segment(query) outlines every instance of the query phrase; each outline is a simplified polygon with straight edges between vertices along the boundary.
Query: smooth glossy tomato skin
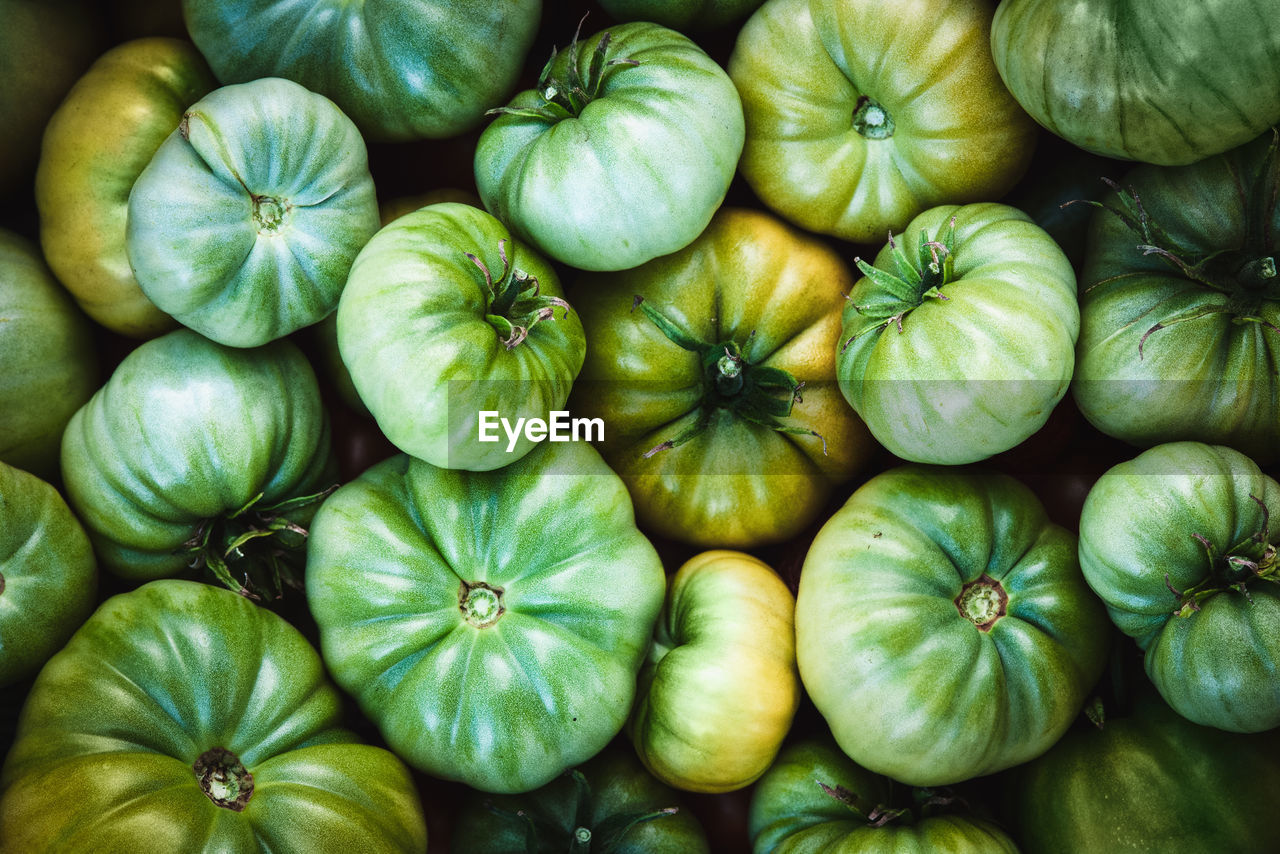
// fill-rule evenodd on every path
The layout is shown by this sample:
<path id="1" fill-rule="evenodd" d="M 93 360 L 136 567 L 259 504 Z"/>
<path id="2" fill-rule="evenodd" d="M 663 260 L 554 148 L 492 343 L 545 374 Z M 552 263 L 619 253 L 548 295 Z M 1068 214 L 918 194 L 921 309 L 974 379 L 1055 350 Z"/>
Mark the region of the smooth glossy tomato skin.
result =
<path id="1" fill-rule="evenodd" d="M 200 0 L 183 0 L 184 17 L 192 37 L 222 83 L 239 83 L 272 76 L 293 80 L 334 100 L 371 139 L 406 140 L 455 136 L 479 123 L 486 109 L 498 106 L 511 91 L 538 27 L 542 9 L 541 0 L 496 0 L 492 2 L 459 4 L 451 0 L 363 0 L 359 3 L 304 0 L 233 0 L 211 3 Z"/>
<path id="2" fill-rule="evenodd" d="M 92 611 L 97 590 L 97 565 L 86 533 L 57 490 L 35 476 L 0 462 L 0 686 L 7 686 L 34 673 L 64 643 Z"/>
<path id="3" fill-rule="evenodd" d="M 1072 391 L 1082 413 L 1100 431 L 1141 447 L 1183 439 L 1230 446 L 1265 464 L 1280 457 L 1280 179 L 1280 161 L 1274 151 L 1274 134 L 1268 133 L 1249 144 L 1186 167 L 1135 167 L 1102 202 L 1114 209 L 1094 212 L 1081 279 L 1081 332 Z"/>
<path id="4" fill-rule="evenodd" d="M 174 328 L 178 323 L 154 305 L 142 291 L 131 268 L 126 246 L 126 223 L 130 190 L 163 142 L 179 125 L 185 110 L 217 86 L 211 72 L 192 44 L 177 39 L 149 38 L 123 44 L 102 55 L 71 90 L 46 128 L 39 168 L 36 174 L 36 201 L 40 212 L 42 248 L 54 273 L 92 319 L 111 330 L 131 337 L 149 338 Z"/>
<path id="5" fill-rule="evenodd" d="M 864 464 L 875 448 L 865 427 L 840 396 L 834 364 L 841 314 L 852 279 L 846 266 L 830 248 L 764 212 L 725 207 L 692 245 L 634 270 L 580 277 L 570 288 L 570 300 L 580 313 L 588 336 L 588 356 L 570 404 L 575 413 L 604 420 L 603 455 L 628 483 L 641 524 L 665 536 L 707 547 L 748 547 L 792 537 L 815 519 L 834 489 Z M 784 433 L 742 414 L 744 392 L 720 396 L 721 381 L 709 375 L 706 358 L 714 362 L 730 344 L 740 349 L 746 376 L 759 369 L 785 371 L 804 386 L 787 415 L 776 418 Z M 672 341 L 634 302 L 637 295 L 705 346 L 697 353 Z M 648 453 L 699 425 L 705 417 L 704 427 L 682 444 Z M 791 395 L 777 388 L 772 398 L 784 403 Z"/>
<path id="6" fill-rule="evenodd" d="M 951 854 L 1014 854 L 1018 850 L 1012 839 L 993 822 L 963 813 L 922 807 L 890 780 L 861 768 L 827 740 L 805 740 L 792 743 L 783 751 L 753 792 L 749 821 L 754 854 L 826 854 L 832 852 L 867 854 L 929 854 L 936 851 Z M 877 825 L 881 812 L 905 808 L 905 813 Z"/>
<path id="7" fill-rule="evenodd" d="M 743 146 L 743 119 L 738 93 L 724 70 L 690 39 L 675 31 L 647 21 L 610 27 L 558 52 L 549 68 L 552 83 L 519 93 L 479 137 L 475 157 L 475 180 L 485 206 L 520 237 L 545 254 L 579 269 L 596 271 L 628 269 L 685 247 L 703 231 L 728 191 Z M 605 46 L 598 86 L 586 105 L 569 112 L 552 106 L 547 117 L 528 113 L 549 108 L 545 94 L 570 86 L 570 72 L 591 80 L 597 48 Z"/>
<path id="8" fill-rule="evenodd" d="M 308 542 L 307 600 L 319 627 L 326 664 L 399 755 L 428 773 L 490 792 L 523 792 L 539 787 L 598 752 L 621 730 L 634 697 L 636 674 L 643 660 L 663 596 L 664 578 L 657 553 L 635 526 L 627 490 L 589 444 L 544 444 L 514 463 L 490 473 L 440 469 L 403 454 L 377 465 L 333 494 L 318 511 Z"/>
<path id="9" fill-rule="evenodd" d="M 1009 476 L 966 469 L 906 465 L 881 474 L 860 487 L 820 531 L 806 557 L 796 602 L 797 657 L 803 684 L 843 750 L 860 765 L 904 783 L 921 786 L 949 785 L 1028 761 L 1048 749 L 1069 726 L 1104 667 L 1108 636 L 1106 610 L 1081 577 L 1074 535 L 1049 522 L 1040 503 L 1026 487 Z"/>
<path id="10" fill-rule="evenodd" d="M 991 50 L 1001 76 L 1021 105 L 1043 126 L 1079 147 L 1105 156 L 1165 165 L 1188 164 L 1246 143 L 1280 120 L 1280 67 L 1274 58 L 1280 50 L 1280 21 L 1273 4 L 1251 0 L 1208 0 L 1191 4 L 1177 0 L 1006 0 L 997 9 L 991 31 Z"/>
<path id="11" fill-rule="evenodd" d="M 15 850 L 142 850 L 175 853 L 196 850 L 299 852 L 326 850 L 425 852 L 426 826 L 408 769 L 388 751 L 359 743 L 341 726 L 342 706 L 317 653 L 293 626 L 233 592 L 194 582 L 163 579 L 106 601 L 41 672 L 27 698 L 15 742 L 0 774 L 0 837 Z"/>
<path id="12" fill-rule="evenodd" d="M 994 67 L 987 44 L 993 4 L 980 0 L 771 0 L 755 12 L 742 29 L 727 68 L 742 96 L 747 132 L 740 172 L 766 205 L 806 229 L 859 242 L 878 242 L 926 209 L 941 204 L 974 202 L 998 198 L 1015 184 L 1031 159 L 1037 129 L 1004 87 Z"/>
<path id="13" fill-rule="evenodd" d="M 1080 557 L 1085 579 L 1106 604 L 1113 622 L 1145 651 L 1146 671 L 1167 704 L 1194 723 L 1239 732 L 1256 732 L 1280 726 L 1280 685 L 1274 677 L 1274 663 L 1280 659 L 1280 593 L 1269 579 L 1280 578 L 1277 526 L 1280 521 L 1280 486 L 1245 455 L 1226 447 L 1192 442 L 1162 444 L 1108 470 L 1090 490 L 1080 521 Z"/>
<path id="14" fill-rule="evenodd" d="M 1069 261 L 1051 237 L 1020 210 L 993 202 L 961 206 L 938 206 L 921 214 L 875 256 L 874 269 L 854 285 L 844 310 L 837 369 L 841 391 L 880 442 L 895 455 L 913 462 L 952 464 L 972 463 L 1015 447 L 1040 429 L 1070 387 L 1079 323 L 1075 276 Z"/>

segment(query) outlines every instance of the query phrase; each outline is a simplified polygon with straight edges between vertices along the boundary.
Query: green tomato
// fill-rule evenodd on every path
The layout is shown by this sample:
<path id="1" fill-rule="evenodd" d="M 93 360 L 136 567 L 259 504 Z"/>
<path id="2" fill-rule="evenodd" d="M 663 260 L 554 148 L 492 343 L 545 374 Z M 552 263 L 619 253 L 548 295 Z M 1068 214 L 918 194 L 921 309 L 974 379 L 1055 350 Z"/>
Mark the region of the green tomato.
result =
<path id="1" fill-rule="evenodd" d="M 626 728 L 643 763 L 659 780 L 682 789 L 703 792 L 727 792 L 749 785 L 768 769 L 790 728 L 800 697 L 794 642 L 794 596 L 768 565 L 747 554 L 729 551 L 707 551 L 688 560 L 672 579 L 645 666 L 640 671 L 638 695 Z"/>
<path id="2" fill-rule="evenodd" d="M 1179 0 L 1079 0 L 1068 5 L 1055 0 L 1005 0 L 994 16 L 989 44 L 1001 76 L 1021 105 L 1043 126 L 1077 146 L 1102 155 L 1165 165 L 1188 164 L 1246 143 L 1280 120 L 1280 19 L 1274 7 L 1249 0 L 1217 0 L 1190 3 Z"/>
<path id="3" fill-rule="evenodd" d="M 1006 475 L 907 465 L 881 474 L 862 486 L 819 532 L 805 559 L 796 602 L 797 656 L 802 682 L 842 748 L 857 764 L 913 786 L 948 785 L 1025 762 L 1045 752 L 1066 730 L 1104 667 L 1108 634 L 1105 610 L 1081 577 L 1074 535 L 1049 522 L 1039 500 L 1024 486 Z"/>
<path id="4" fill-rule="evenodd" d="M 971 854 L 1017 854 L 1017 848 L 1005 832 L 987 820 L 948 809 L 947 800 L 934 791 L 916 790 L 909 795 L 896 788 L 891 780 L 861 768 L 832 745 L 817 741 L 802 741 L 787 747 L 755 788 L 750 806 L 749 829 L 754 854 Z"/>
<path id="5" fill-rule="evenodd" d="M 1100 431 L 1143 447 L 1183 439 L 1232 446 L 1264 464 L 1280 457 L 1280 223 L 1280 167 L 1271 133 L 1250 144 L 1188 167 L 1137 167 L 1124 180 L 1125 191 L 1110 194 L 1092 220 L 1081 284 L 1081 333 L 1073 392 L 1082 414 Z"/>
<path id="6" fill-rule="evenodd" d="M 331 496 L 316 515 L 308 546 L 307 597 L 320 631 L 325 661 L 339 684 L 354 695 L 398 755 L 430 774 L 492 792 L 529 792 L 596 754 L 619 732 L 631 707 L 636 680 L 663 597 L 664 578 L 658 554 L 634 525 L 631 505 L 622 483 L 587 444 L 547 444 L 499 471 L 476 473 L 441 469 L 403 455 L 378 464 Z"/>
<path id="7" fill-rule="evenodd" d="M 220 343 L 238 347 L 260 346 L 320 320 L 335 308 L 355 256 L 379 227 L 379 214 L 363 141 L 354 125 L 331 101 L 287 80 L 273 78 L 217 89 L 189 108 L 134 184 L 128 202 L 127 251 L 139 284 L 149 300 L 183 324 Z"/>
<path id="8" fill-rule="evenodd" d="M 552 410 L 562 410 L 584 359 L 585 343 L 581 322 L 564 301 L 556 271 L 535 252 L 513 238 L 502 224 L 482 210 L 458 203 L 441 203 L 404 215 L 382 229 L 356 258 L 337 313 L 338 346 L 357 392 L 389 440 L 402 450 L 439 467 L 490 470 L 514 462 L 535 447 L 525 432 L 514 444 L 495 426 L 492 442 L 483 441 L 481 414 L 487 411 L 509 421 L 547 418 Z"/>
<path id="9" fill-rule="evenodd" d="M 206 566 L 233 589 L 280 586 L 280 574 L 301 557 L 307 525 L 322 491 L 334 484 L 335 469 L 328 426 L 313 371 L 301 352 L 287 340 L 250 351 L 224 347 L 187 330 L 178 330 L 140 345 L 123 360 L 105 386 L 71 418 L 62 442 L 62 466 L 70 504 L 84 522 L 102 565 L 129 579 L 150 579 L 176 575 L 191 566 Z"/>
<path id="10" fill-rule="evenodd" d="M 36 201 L 40 211 L 42 247 L 53 271 L 93 320 L 118 333 L 142 339 L 173 329 L 177 322 L 149 301 L 135 278 L 126 249 L 126 223 L 130 190 L 163 141 L 178 127 L 185 110 L 217 85 L 202 57 L 189 43 L 173 39 L 153 38 L 128 42 L 104 54 L 76 84 L 47 126 L 36 182 Z"/>
<path id="11" fill-rule="evenodd" d="M 602 418 L 605 428 L 601 451 L 630 488 L 641 523 L 663 535 L 711 547 L 746 547 L 793 537 L 818 516 L 835 486 L 849 479 L 874 448 L 865 428 L 841 398 L 834 377 L 840 313 L 852 279 L 840 258 L 823 244 L 761 212 L 725 208 L 691 246 L 630 271 L 582 278 L 571 293 L 588 333 L 588 356 L 571 405 L 576 415 Z"/>
<path id="12" fill-rule="evenodd" d="M 1000 82 L 987 46 L 992 4 L 986 0 L 856 0 L 769 0 L 744 25 L 729 63 L 729 72 L 741 94 L 748 132 L 740 170 L 763 203 L 806 229 L 860 242 L 878 241 L 931 206 L 996 199 L 1013 186 L 1030 162 L 1037 129 Z"/>
<path id="13" fill-rule="evenodd" d="M 708 30 L 726 26 L 744 18 L 760 6 L 763 0 L 600 0 L 600 6 L 611 16 L 619 21 L 649 21 L 678 30 Z"/>
<path id="14" fill-rule="evenodd" d="M 621 24 L 558 52 L 544 69 L 537 88 L 519 93 L 478 139 L 474 175 L 483 204 L 518 236 L 553 258 L 584 270 L 624 270 L 687 246 L 705 228 L 722 201 L 734 175 L 743 142 L 742 112 L 738 94 L 726 73 L 689 38 L 651 22 Z"/>
<path id="15" fill-rule="evenodd" d="M 1274 676 L 1280 653 L 1280 561 L 1277 525 L 1280 521 L 1280 485 L 1243 454 L 1226 447 L 1182 442 L 1160 445 L 1110 469 L 1097 481 L 1086 499 L 1080 522 L 1080 560 L 1087 582 L 1104 601 L 1114 622 L 1145 651 L 1147 672 L 1164 699 L 1183 716 L 1199 724 L 1242 732 L 1255 732 L 1280 726 L 1280 682 Z"/>
<path id="16" fill-rule="evenodd" d="M 32 472 L 44 478 L 55 479 L 58 473 L 58 450 L 64 428 L 74 413 L 93 394 L 98 382 L 98 364 L 91 326 L 64 290 L 54 280 L 35 246 L 13 233 L 0 228 L 0 365 L 0 461 Z"/>
<path id="17" fill-rule="evenodd" d="M 895 455 L 914 462 L 953 464 L 974 462 L 1016 446 L 1040 429 L 1070 386 L 1079 324 L 1075 276 L 1070 263 L 1052 238 L 1021 211 L 1001 204 L 936 207 L 918 216 L 877 254 L 874 267 L 858 262 L 865 277 L 854 286 L 844 311 L 838 366 L 841 391 L 878 440 Z"/>
<path id="18" fill-rule="evenodd" d="M 486 109 L 497 106 L 512 90 L 537 30 L 542 0 L 500 0 L 457 4 L 456 0 L 226 0 L 181 0 L 190 35 L 223 83 L 239 83 L 272 76 L 290 79 L 331 98 L 372 138 L 398 140 L 456 136 L 479 123 Z"/>
<path id="19" fill-rule="evenodd" d="M 357 743 L 354 735 L 340 728 L 343 707 L 314 648 L 285 620 L 228 591 L 193 582 L 165 579 L 106 601 L 41 672 L 24 705 L 14 745 L 0 774 L 0 837 L 16 851 L 285 852 L 346 851 L 425 852 L 427 839 L 421 805 L 407 768 L 387 750 Z"/>
<path id="20" fill-rule="evenodd" d="M 0 462 L 0 686 L 7 686 L 34 673 L 64 643 L 92 611 L 97 587 L 97 571 L 92 549 L 85 532 L 55 488 L 34 476 Z"/>
<path id="21" fill-rule="evenodd" d="M 1280 790 L 1280 731 L 1246 736 L 1197 726 L 1178 716 L 1149 691 L 1126 716 L 1108 714 L 1101 729 L 1081 723 L 1041 758 L 1010 773 L 1005 780 L 1019 841 L 1025 854 L 1073 854 L 1118 851 L 1202 854 L 1273 852 L 1280 829 L 1280 815 L 1275 808 L 1275 793 Z"/>
<path id="22" fill-rule="evenodd" d="M 708 854 L 708 841 L 697 819 L 679 805 L 676 793 L 652 778 L 633 758 L 621 751 L 608 749 L 580 767 L 536 790 L 522 795 L 487 796 L 475 793 L 458 816 L 450 846 L 454 854 L 590 854 Z"/>

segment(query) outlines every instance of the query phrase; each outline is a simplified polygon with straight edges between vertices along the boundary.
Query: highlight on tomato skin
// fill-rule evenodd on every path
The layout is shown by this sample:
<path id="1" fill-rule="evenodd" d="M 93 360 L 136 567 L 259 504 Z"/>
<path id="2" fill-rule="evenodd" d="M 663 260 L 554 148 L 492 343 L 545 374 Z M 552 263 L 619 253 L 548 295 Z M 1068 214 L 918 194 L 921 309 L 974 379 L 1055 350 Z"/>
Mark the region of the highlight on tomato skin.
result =
<path id="1" fill-rule="evenodd" d="M 0 513 L 0 849 L 137 848 L 180 854 L 203 832 L 237 850 L 445 852 L 814 852 L 839 843 L 875 851 L 1270 851 L 1280 717 L 1266 662 L 1280 654 L 1274 480 L 1280 473 L 1280 199 L 1278 28 L 1255 0 L 1078 0 L 492 0 L 0 0 Z M 241 268 L 228 295 L 197 318 L 198 284 Z"/>

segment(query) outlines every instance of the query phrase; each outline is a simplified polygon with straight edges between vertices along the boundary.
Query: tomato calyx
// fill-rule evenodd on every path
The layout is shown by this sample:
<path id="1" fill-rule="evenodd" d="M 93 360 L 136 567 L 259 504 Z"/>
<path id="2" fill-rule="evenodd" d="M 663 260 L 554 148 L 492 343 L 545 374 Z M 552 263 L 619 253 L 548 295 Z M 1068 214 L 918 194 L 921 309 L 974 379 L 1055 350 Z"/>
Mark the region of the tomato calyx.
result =
<path id="1" fill-rule="evenodd" d="M 1107 211 L 1121 220 L 1140 240 L 1136 247 L 1142 254 L 1159 256 L 1184 277 L 1225 296 L 1222 302 L 1192 308 L 1171 318 L 1157 322 L 1145 331 L 1138 343 L 1139 360 L 1143 360 L 1146 341 L 1152 334 L 1178 324 L 1218 314 L 1228 315 L 1235 324 L 1253 323 L 1280 336 L 1280 328 L 1262 317 L 1263 306 L 1270 301 L 1280 301 L 1280 249 L 1269 229 L 1272 211 L 1280 194 L 1280 164 L 1277 157 L 1279 134 L 1274 133 L 1271 143 L 1252 181 L 1240 176 L 1244 207 L 1246 236 L 1243 247 L 1201 253 L 1183 245 L 1162 228 L 1148 213 L 1136 191 L 1108 179 L 1102 179 L 1118 196 L 1119 206 L 1085 199 L 1081 202 Z M 1115 280 L 1114 276 L 1094 283 L 1086 291 Z"/>
<path id="2" fill-rule="evenodd" d="M 591 785 L 581 771 L 574 769 L 568 772 L 573 784 L 573 828 L 567 841 L 562 824 L 524 809 L 508 810 L 489 800 L 484 801 L 484 808 L 496 815 L 519 820 L 525 827 L 525 850 L 531 854 L 547 850 L 560 850 L 575 854 L 611 854 L 621 847 L 628 833 L 638 825 L 677 814 L 680 808 L 673 806 L 642 812 L 612 814 L 597 824 L 593 823 L 595 800 Z"/>
<path id="3" fill-rule="evenodd" d="M 459 593 L 459 608 L 466 622 L 476 628 L 486 628 L 495 624 L 504 614 L 506 609 L 502 597 L 504 589 L 480 581 L 474 582 L 461 581 Z"/>
<path id="4" fill-rule="evenodd" d="M 193 764 L 193 770 L 204 793 L 217 806 L 237 812 L 244 811 L 254 791 L 253 775 L 245 767 L 235 753 L 222 747 L 214 747 L 200 755 Z"/>
<path id="5" fill-rule="evenodd" d="M 242 507 L 227 515 L 203 520 L 178 551 L 192 554 L 190 569 L 207 569 L 228 588 L 254 601 L 262 601 L 261 591 L 266 591 L 272 600 L 282 598 L 286 586 L 301 591 L 302 585 L 295 572 L 303 564 L 308 531 L 290 517 L 321 502 L 338 487 L 334 485 L 320 492 L 288 499 L 269 505 L 259 505 L 264 493 L 259 493 Z"/>
<path id="6" fill-rule="evenodd" d="M 895 123 L 888 111 L 878 102 L 866 95 L 861 95 L 856 103 L 852 116 L 852 125 L 855 131 L 865 138 L 875 140 L 887 139 L 892 136 L 895 130 Z"/>
<path id="7" fill-rule="evenodd" d="M 564 77 L 556 76 L 553 69 L 560 52 L 553 48 L 551 55 L 539 75 L 536 90 L 542 102 L 540 106 L 524 108 L 502 107 L 488 110 L 486 115 L 512 115 L 554 123 L 579 116 L 589 103 L 599 96 L 607 69 L 617 65 L 639 66 L 639 61 L 627 58 L 609 58 L 607 54 L 611 41 L 611 33 L 605 32 L 600 38 L 588 62 L 585 75 L 580 67 L 581 53 L 579 38 L 582 24 L 586 18 L 584 14 L 567 49 L 567 61 Z"/>
<path id="8" fill-rule="evenodd" d="M 954 602 L 960 614 L 970 621 L 982 632 L 987 632 L 1007 613 L 1008 595 L 1000 582 L 984 572 L 976 579 L 964 584 Z"/>
<path id="9" fill-rule="evenodd" d="M 698 354 L 703 369 L 703 393 L 697 420 L 678 435 L 655 446 L 644 453 L 643 458 L 647 459 L 662 451 L 680 446 L 703 432 L 717 409 L 727 410 L 744 421 L 771 429 L 782 434 L 815 436 L 822 442 L 824 455 L 828 452 L 825 438 L 815 430 L 785 425 L 778 420 L 790 416 L 795 404 L 803 402 L 801 392 L 805 384 L 784 369 L 748 362 L 741 346 L 734 340 L 709 343 L 689 334 L 637 294 L 633 301 L 632 311 L 639 307 L 650 321 L 673 343 L 685 350 Z M 750 343 L 754 330 L 746 339 Z"/>
<path id="10" fill-rule="evenodd" d="M 941 288 L 955 280 L 954 266 L 955 220 L 953 216 L 941 240 L 932 239 L 921 230 L 914 261 L 903 251 L 890 232 L 888 240 L 897 274 L 872 266 L 859 257 L 854 262 L 866 278 L 865 298 L 852 304 L 856 312 L 880 323 L 863 329 L 842 342 L 842 353 L 857 339 L 863 335 L 880 332 L 893 323 L 900 335 L 903 331 L 903 318 L 929 298 L 948 302 L 949 297 L 941 292 Z M 853 303 L 852 293 L 844 297 Z"/>
<path id="11" fill-rule="evenodd" d="M 1222 553 L 1205 537 L 1197 532 L 1190 535 L 1204 547 L 1210 570 L 1199 583 L 1180 592 L 1174 587 L 1167 572 L 1164 577 L 1165 585 L 1178 600 L 1178 606 L 1173 612 L 1175 616 L 1186 618 L 1199 611 L 1204 601 L 1220 593 L 1234 591 L 1252 601 L 1247 585 L 1259 581 L 1280 583 L 1280 543 L 1270 542 L 1269 511 L 1260 498 L 1250 495 L 1251 500 L 1259 505 L 1263 516 L 1261 529 Z"/>
<path id="12" fill-rule="evenodd" d="M 855 793 L 841 786 L 831 786 L 817 779 L 818 786 L 828 795 L 842 804 L 871 827 L 879 828 L 895 823 L 909 825 L 923 819 L 943 812 L 968 809 L 968 804 L 964 799 L 954 795 L 949 788 L 911 788 L 911 806 L 893 807 L 883 804 L 870 805 Z"/>
<path id="13" fill-rule="evenodd" d="M 286 222 L 294 207 L 285 199 L 265 195 L 251 194 L 253 209 L 252 217 L 260 235 L 271 235 L 276 234 L 283 230 Z"/>
<path id="14" fill-rule="evenodd" d="M 539 322 L 554 319 L 555 308 L 562 308 L 566 318 L 572 307 L 562 298 L 541 294 L 538 278 L 512 266 L 506 252 L 507 240 L 498 241 L 498 252 L 504 269 L 496 282 L 486 264 L 475 253 L 464 253 L 478 268 L 483 276 L 487 292 L 488 306 L 485 319 L 494 327 L 508 352 L 524 341 Z"/>

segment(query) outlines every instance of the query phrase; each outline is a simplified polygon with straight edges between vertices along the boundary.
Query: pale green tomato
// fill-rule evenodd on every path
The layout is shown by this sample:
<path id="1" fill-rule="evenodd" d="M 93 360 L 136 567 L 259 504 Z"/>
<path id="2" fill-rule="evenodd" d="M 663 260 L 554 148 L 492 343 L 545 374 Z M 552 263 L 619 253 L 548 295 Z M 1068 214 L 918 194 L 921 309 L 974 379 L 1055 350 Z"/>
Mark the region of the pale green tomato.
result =
<path id="1" fill-rule="evenodd" d="M 127 243 L 129 259 L 143 292 L 162 310 L 203 335 L 228 346 L 255 347 L 321 320 L 335 308 L 353 259 L 379 226 L 379 215 L 364 143 L 354 125 L 331 101 L 287 80 L 269 78 L 216 90 L 189 108 L 134 184 L 129 200 Z"/>

